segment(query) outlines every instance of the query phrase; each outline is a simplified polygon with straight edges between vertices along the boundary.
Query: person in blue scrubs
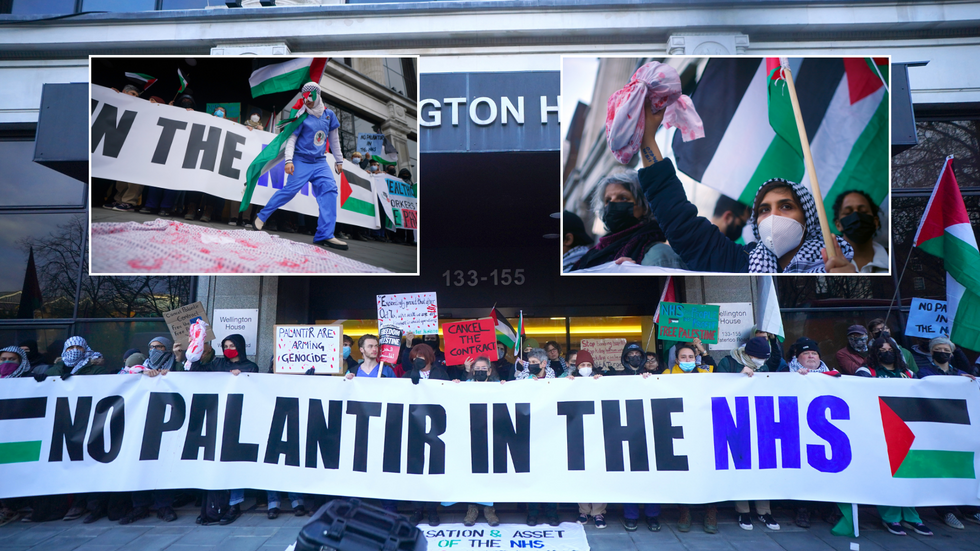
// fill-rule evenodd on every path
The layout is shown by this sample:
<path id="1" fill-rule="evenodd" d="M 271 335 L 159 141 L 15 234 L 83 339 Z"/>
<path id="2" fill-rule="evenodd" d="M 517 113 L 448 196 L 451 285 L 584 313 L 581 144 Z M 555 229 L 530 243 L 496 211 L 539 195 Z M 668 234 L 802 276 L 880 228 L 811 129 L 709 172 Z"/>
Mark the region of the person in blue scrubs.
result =
<path id="1" fill-rule="evenodd" d="M 307 116 L 288 139 L 285 146 L 285 171 L 288 176 L 285 186 L 276 192 L 265 207 L 257 215 L 255 226 L 260 231 L 273 212 L 288 202 L 309 182 L 319 207 L 319 217 L 317 230 L 313 244 L 347 251 L 348 245 L 334 236 L 337 214 L 338 186 L 326 163 L 327 144 L 329 139 L 329 150 L 335 161 L 334 170 L 339 176 L 342 172 L 343 160 L 339 140 L 339 122 L 335 114 L 323 105 L 320 87 L 315 81 L 303 85 L 302 91 L 305 101 Z"/>

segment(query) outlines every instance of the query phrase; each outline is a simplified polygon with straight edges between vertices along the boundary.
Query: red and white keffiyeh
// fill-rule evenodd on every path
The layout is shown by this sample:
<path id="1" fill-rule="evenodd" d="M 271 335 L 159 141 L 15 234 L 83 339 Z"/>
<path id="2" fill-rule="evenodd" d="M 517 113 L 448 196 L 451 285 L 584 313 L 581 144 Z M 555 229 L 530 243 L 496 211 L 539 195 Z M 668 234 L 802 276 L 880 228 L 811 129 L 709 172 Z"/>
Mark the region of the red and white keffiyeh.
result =
<path id="1" fill-rule="evenodd" d="M 690 98 L 681 93 L 682 89 L 677 71 L 671 66 L 653 61 L 640 67 L 626 86 L 612 95 L 607 102 L 606 131 L 607 141 L 614 155 L 621 163 L 626 164 L 640 149 L 645 126 L 644 107 L 656 112 L 666 108 L 663 121 L 664 126 L 678 128 L 685 142 L 704 137 L 703 124 Z"/>

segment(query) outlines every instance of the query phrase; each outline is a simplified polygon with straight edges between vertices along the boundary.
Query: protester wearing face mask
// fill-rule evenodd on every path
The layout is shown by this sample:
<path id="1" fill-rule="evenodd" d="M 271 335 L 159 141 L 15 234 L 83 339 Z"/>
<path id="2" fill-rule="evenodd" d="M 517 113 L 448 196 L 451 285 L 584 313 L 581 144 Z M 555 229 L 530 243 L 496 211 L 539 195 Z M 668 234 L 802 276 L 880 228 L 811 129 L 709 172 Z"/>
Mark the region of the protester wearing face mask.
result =
<path id="1" fill-rule="evenodd" d="M 716 371 L 726 373 L 741 373 L 751 377 L 756 372 L 769 372 L 767 363 L 771 354 L 771 346 L 766 337 L 757 336 L 752 338 L 743 346 L 731 351 L 730 355 L 721 360 Z"/>
<path id="2" fill-rule="evenodd" d="M 353 344 L 353 339 L 344 334 L 342 339 L 343 343 L 342 355 L 348 372 L 352 371 L 357 367 L 358 363 L 351 355 Z"/>
<path id="3" fill-rule="evenodd" d="M 144 363 L 145 370 L 142 374 L 152 377 L 158 375 L 166 375 L 171 371 L 184 371 L 183 363 L 177 362 L 173 350 L 173 341 L 167 337 L 159 336 L 150 341 L 148 349 L 148 355 L 147 359 Z"/>
<path id="4" fill-rule="evenodd" d="M 258 110 L 252 110 L 252 111 L 249 117 L 245 122 L 245 125 L 250 129 L 264 130 L 264 126 L 261 122 L 261 112 Z"/>
<path id="5" fill-rule="evenodd" d="M 947 337 L 936 337 L 931 340 L 929 344 L 930 356 L 930 364 L 920 369 L 917 375 L 920 379 L 928 376 L 951 375 L 960 375 L 975 379 L 973 375 L 954 367 L 951 362 L 956 345 Z"/>
<path id="6" fill-rule="evenodd" d="M 28 377 L 32 375 L 31 365 L 28 359 L 27 353 L 19 347 L 10 346 L 0 350 L 0 379 L 12 379 L 22 377 Z"/>
<path id="7" fill-rule="evenodd" d="M 514 375 L 515 369 L 514 362 L 507 359 L 507 356 L 509 348 L 506 344 L 498 340 L 496 344 L 498 359 L 493 362 L 493 368 L 502 381 L 510 381 L 514 380 L 515 374 Z"/>
<path id="8" fill-rule="evenodd" d="M 418 384 L 418 380 L 451 380 L 444 366 L 440 363 L 436 361 L 433 349 L 428 345 L 423 343 L 414 345 L 410 350 L 409 357 L 411 364 L 411 370 L 405 373 L 404 377 L 411 378 L 414 384 Z"/>
<path id="9" fill-rule="evenodd" d="M 859 273 L 873 273 L 888 272 L 890 264 L 887 250 L 873 239 L 882 225 L 878 216 L 879 210 L 868 193 L 858 190 L 848 190 L 838 195 L 833 205 L 834 225 L 854 250 L 853 264 Z"/>
<path id="10" fill-rule="evenodd" d="M 571 271 L 576 263 L 593 245 L 593 239 L 587 232 L 583 222 L 579 216 L 569 211 L 565 210 L 562 214 L 563 222 L 563 229 L 562 250 L 563 254 L 562 263 L 564 272 Z"/>
<path id="11" fill-rule="evenodd" d="M 869 341 L 867 329 L 861 325 L 851 325 L 847 331 L 847 345 L 836 352 L 836 358 L 839 371 L 844 374 L 851 375 L 855 374 L 858 368 L 865 364 L 866 359 L 868 355 L 868 345 Z"/>
<path id="12" fill-rule="evenodd" d="M 30 339 L 21 342 L 19 346 L 26 354 L 31 364 L 31 375 L 42 375 L 46 373 L 50 366 L 45 355 L 39 353 L 38 344 L 36 340 Z"/>
<path id="13" fill-rule="evenodd" d="M 372 159 L 369 163 L 368 172 L 374 174 L 381 174 L 380 162 L 373 160 Z"/>
<path id="14" fill-rule="evenodd" d="M 653 211 L 642 192 L 636 171 L 624 171 L 602 178 L 593 195 L 592 209 L 599 214 L 608 232 L 572 266 L 573 270 L 587 268 L 614 261 L 631 261 L 642 265 L 684 269 L 685 265 L 666 242 L 666 238 L 654 215 Z"/>
<path id="15" fill-rule="evenodd" d="M 892 332 L 886 324 L 884 318 L 875 318 L 870 321 L 867 326 L 869 334 L 869 341 L 873 341 L 881 336 L 892 337 Z M 918 369 L 916 359 L 912 351 L 900 345 L 899 350 L 907 366 L 913 373 L 917 373 Z"/>
<path id="16" fill-rule="evenodd" d="M 816 207 L 808 186 L 777 178 L 766 181 L 756 193 L 750 223 L 756 243 L 741 246 L 731 241 L 706 219 L 698 216 L 697 207 L 688 201 L 682 184 L 677 177 L 672 162 L 664 159 L 656 142 L 655 133 L 663 118 L 663 111 L 652 113 L 645 108 L 646 121 L 640 155 L 643 168 L 638 171 L 643 191 L 665 233 L 670 245 L 690 270 L 735 273 L 853 273 L 857 270 L 850 262 L 853 252 L 849 244 L 839 237 L 835 242 L 836 257 L 827 259 Z"/>
<path id="17" fill-rule="evenodd" d="M 47 372 L 47 376 L 60 376 L 64 379 L 74 375 L 95 375 L 109 373 L 101 353 L 93 351 L 88 345 L 85 339 L 79 336 L 73 336 L 65 341 L 62 356 Z"/>
<path id="18" fill-rule="evenodd" d="M 715 371 L 716 367 L 715 363 L 710 355 L 701 355 L 699 345 L 691 344 L 684 344 L 678 346 L 676 350 L 676 361 L 673 366 L 664 370 L 662 374 L 703 373 L 711 373 Z M 702 360 L 698 366 L 697 358 L 700 354 Z"/>
<path id="19" fill-rule="evenodd" d="M 597 529 L 604 529 L 607 525 L 604 516 L 606 512 L 607 503 L 579 503 L 579 515 L 576 521 L 582 525 L 587 524 L 591 518 Z M 594 360 L 590 352 L 586 351 L 576 353 L 577 364 L 573 365 L 569 365 L 565 377 L 572 380 L 576 377 L 591 377 L 595 379 L 602 377 L 602 375 L 594 371 L 593 364 Z"/>
<path id="20" fill-rule="evenodd" d="M 532 348 L 527 354 L 527 361 L 518 359 L 516 363 L 515 376 L 516 380 L 521 380 L 530 379 L 534 380 L 541 379 L 552 379 L 556 377 L 554 370 L 550 367 L 547 353 L 542 348 Z"/>
<path id="21" fill-rule="evenodd" d="M 750 211 L 748 206 L 736 200 L 722 194 L 717 201 L 710 222 L 714 224 L 725 237 L 734 242 L 742 237 L 743 231 L 747 224 Z"/>

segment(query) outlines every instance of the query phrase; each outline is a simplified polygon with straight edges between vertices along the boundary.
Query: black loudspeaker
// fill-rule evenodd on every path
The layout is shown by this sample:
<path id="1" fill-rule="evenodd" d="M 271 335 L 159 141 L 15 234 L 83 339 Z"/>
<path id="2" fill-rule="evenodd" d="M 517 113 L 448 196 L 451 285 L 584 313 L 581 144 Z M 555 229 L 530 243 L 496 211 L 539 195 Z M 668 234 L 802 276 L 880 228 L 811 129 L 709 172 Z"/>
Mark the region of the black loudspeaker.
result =
<path id="1" fill-rule="evenodd" d="M 424 551 L 427 547 L 427 542 L 421 531 L 402 515 L 363 503 L 357 498 L 333 500 L 322 506 L 314 515 L 311 521 L 300 530 L 295 546 L 295 551 Z"/>

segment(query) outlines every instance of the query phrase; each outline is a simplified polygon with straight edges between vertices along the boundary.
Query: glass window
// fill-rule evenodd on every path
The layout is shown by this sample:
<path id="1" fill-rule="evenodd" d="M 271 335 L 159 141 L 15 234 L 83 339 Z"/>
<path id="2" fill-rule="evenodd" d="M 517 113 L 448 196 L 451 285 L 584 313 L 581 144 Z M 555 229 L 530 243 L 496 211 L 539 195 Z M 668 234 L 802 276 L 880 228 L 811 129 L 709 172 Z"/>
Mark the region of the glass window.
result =
<path id="1" fill-rule="evenodd" d="M 130 12 L 148 11 L 152 11 L 156 9 L 156 0 L 83 0 L 82 6 L 82 11 Z"/>
<path id="2" fill-rule="evenodd" d="M 930 190 L 934 187 L 945 158 L 949 155 L 955 155 L 954 166 L 958 183 L 961 188 L 980 187 L 980 158 L 978 158 L 978 134 L 980 127 L 977 120 L 947 120 L 945 121 L 917 121 L 916 125 L 919 144 L 893 157 L 893 177 L 892 182 L 894 188 L 926 188 Z"/>
<path id="3" fill-rule="evenodd" d="M 386 86 L 402 95 L 406 95 L 406 80 L 403 74 L 402 58 L 384 58 L 383 63 L 385 68 Z"/>
<path id="4" fill-rule="evenodd" d="M 87 227 L 86 216 L 79 214 L 0 214 L 0 273 L 0 319 L 72 318 L 85 232 Z M 34 271 L 29 270 L 29 261 L 33 255 Z"/>
<path id="5" fill-rule="evenodd" d="M 862 309 L 848 308 L 844 309 L 783 313 L 782 316 L 786 338 L 782 344 L 785 358 L 788 354 L 790 346 L 800 337 L 805 336 L 816 341 L 819 346 L 822 360 L 832 369 L 838 368 L 835 353 L 847 345 L 847 328 L 853 325 L 866 326 L 869 321 L 876 318 L 886 318 L 887 307 L 876 309 Z M 893 310 L 887 324 L 894 329 L 900 329 L 896 310 Z"/>
<path id="6" fill-rule="evenodd" d="M 163 10 L 176 10 L 199 9 L 205 9 L 209 4 L 208 0 L 163 0 L 161 8 Z"/>
<path id="7" fill-rule="evenodd" d="M 84 206 L 85 183 L 33 162 L 35 141 L 0 141 L 0 165 L 3 169 L 0 173 L 0 191 L 3 206 L 36 206 L 41 205 Z"/>
<path id="8" fill-rule="evenodd" d="M 29 339 L 37 342 L 38 351 L 44 358 L 45 363 L 51 365 L 61 354 L 64 342 L 68 337 L 69 328 L 66 324 L 62 326 L 34 327 L 10 327 L 0 326 L 0 348 L 11 346 L 18 346 Z"/>
<path id="9" fill-rule="evenodd" d="M 123 355 L 128 349 L 137 348 L 142 354 L 147 354 L 148 345 L 151 339 L 161 336 L 171 338 L 170 333 L 164 321 L 127 321 L 109 322 L 101 321 L 76 323 L 73 334 L 84 337 L 92 350 L 102 353 L 106 360 L 106 365 L 109 369 L 109 373 L 117 373 L 124 365 Z"/>
<path id="10" fill-rule="evenodd" d="M 408 138 L 407 142 L 409 157 L 410 170 L 413 176 L 413 179 L 417 180 L 417 176 L 418 170 L 417 166 L 418 162 L 418 145 L 417 141 Z"/>
<path id="11" fill-rule="evenodd" d="M 325 103 L 326 107 L 334 112 L 337 116 L 340 123 L 339 134 L 342 152 L 345 158 L 349 159 L 351 154 L 356 150 L 357 142 L 357 134 L 362 133 L 375 133 L 377 128 L 376 123 L 361 117 L 346 109 L 340 107 L 334 104 Z"/>
<path id="12" fill-rule="evenodd" d="M 17 15 L 59 15 L 75 13 L 75 0 L 14 0 L 10 13 Z"/>

